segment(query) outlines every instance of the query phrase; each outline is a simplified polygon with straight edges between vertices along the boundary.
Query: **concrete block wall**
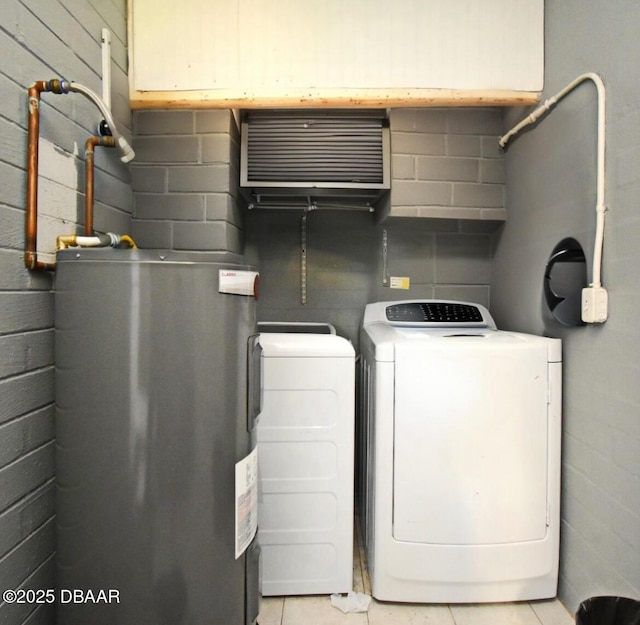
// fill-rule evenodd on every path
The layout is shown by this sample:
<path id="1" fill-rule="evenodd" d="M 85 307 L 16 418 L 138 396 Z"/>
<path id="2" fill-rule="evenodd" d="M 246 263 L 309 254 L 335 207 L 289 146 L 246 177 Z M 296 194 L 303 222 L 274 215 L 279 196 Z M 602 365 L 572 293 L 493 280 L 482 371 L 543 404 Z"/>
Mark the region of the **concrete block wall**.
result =
<path id="1" fill-rule="evenodd" d="M 329 321 L 357 345 L 359 327 L 365 304 L 375 301 L 414 298 L 445 298 L 471 301 L 490 306 L 492 234 L 504 218 L 504 158 L 496 143 L 502 129 L 502 111 L 498 109 L 396 109 L 391 111 L 392 188 L 387 203 L 384 199 L 374 215 L 364 212 L 317 211 L 307 214 L 307 304 L 300 304 L 300 211 L 273 211 L 256 209 L 247 213 L 247 252 L 250 260 L 259 264 L 262 275 L 261 298 L 258 304 L 259 319 L 266 321 Z M 392 289 L 383 284 L 382 240 L 386 230 L 388 251 L 387 275 L 410 278 L 409 290 Z"/>
<path id="2" fill-rule="evenodd" d="M 640 5 L 634 0 L 620 0 L 615 11 L 599 3 L 565 0 L 545 3 L 545 88 L 541 100 L 549 99 L 586 70 L 599 73 L 606 86 L 606 220 L 602 268 L 603 283 L 609 294 L 609 319 L 603 324 L 567 328 L 552 321 L 543 302 L 542 285 L 546 262 L 555 245 L 567 235 L 580 241 L 587 257 L 590 281 L 595 229 L 596 182 L 597 96 L 594 85 L 587 81 L 564 98 L 548 114 L 516 138 L 506 148 L 508 222 L 497 235 L 491 289 L 493 308 L 498 324 L 507 329 L 557 336 L 563 339 L 563 484 L 559 598 L 573 612 L 584 599 L 597 595 L 640 597 L 640 367 L 638 362 L 640 283 L 640 85 L 628 71 L 629 59 L 640 58 L 640 44 L 636 27 L 640 20 Z M 507 129 L 525 117 L 530 110 L 515 110 L 506 115 Z"/>
<path id="3" fill-rule="evenodd" d="M 460 229 L 469 227 L 469 220 L 494 223 L 494 228 L 506 218 L 504 203 L 505 176 L 503 155 L 497 141 L 502 132 L 502 110 L 495 108 L 446 109 L 429 108 L 425 109 L 396 109 L 391 111 L 390 120 L 392 161 L 391 165 L 392 185 L 389 205 L 386 209 L 392 217 L 428 217 L 460 220 Z"/>
<path id="4" fill-rule="evenodd" d="M 0 14 L 0 93 L 0 133 L 2 144 L 0 152 L 0 291 L 0 589 L 54 588 L 55 548 L 54 446 L 54 368 L 52 275 L 27 272 L 23 264 L 25 216 L 27 123 L 28 112 L 27 89 L 34 81 L 59 77 L 77 81 L 100 93 L 101 56 L 100 51 L 101 29 L 106 26 L 112 33 L 112 108 L 118 125 L 126 135 L 131 124 L 128 97 L 126 46 L 126 1 L 57 0 L 49 3 L 36 0 L 4 0 Z M 40 216 L 40 238 L 47 253 L 54 250 L 44 235 L 48 223 L 57 234 L 79 231 L 83 215 L 84 141 L 94 133 L 101 116 L 96 108 L 80 94 L 59 95 L 43 94 L 41 103 Z M 115 150 L 96 150 L 96 229 L 128 232 L 132 200 L 128 167 L 121 163 Z M 0 603 L 0 622 L 13 625 L 54 623 L 54 605 Z"/>
<path id="5" fill-rule="evenodd" d="M 239 254 L 243 252 L 242 220 L 238 202 L 239 132 L 233 113 L 228 110 L 205 111 L 142 111 L 134 113 L 134 123 L 136 159 L 131 163 L 135 204 L 132 232 L 139 247 L 200 251 L 227 251 Z"/>
<path id="6" fill-rule="evenodd" d="M 319 210 L 307 214 L 307 303 L 301 304 L 301 227 L 302 211 L 253 209 L 246 216 L 246 251 L 248 260 L 258 265 L 261 273 L 261 295 L 258 301 L 258 320 L 263 321 L 305 321 L 333 323 L 340 335 L 349 337 L 357 348 L 359 329 L 365 307 L 368 302 L 417 298 L 445 298 L 477 302 L 486 306 L 490 304 L 491 252 L 491 235 L 487 233 L 463 233 L 451 231 L 451 223 L 447 220 L 409 219 L 389 219 L 383 224 L 376 223 L 375 215 L 365 212 Z M 393 289 L 383 285 L 383 232 L 387 235 L 388 258 L 387 269 L 389 276 L 410 277 L 409 290 Z"/>

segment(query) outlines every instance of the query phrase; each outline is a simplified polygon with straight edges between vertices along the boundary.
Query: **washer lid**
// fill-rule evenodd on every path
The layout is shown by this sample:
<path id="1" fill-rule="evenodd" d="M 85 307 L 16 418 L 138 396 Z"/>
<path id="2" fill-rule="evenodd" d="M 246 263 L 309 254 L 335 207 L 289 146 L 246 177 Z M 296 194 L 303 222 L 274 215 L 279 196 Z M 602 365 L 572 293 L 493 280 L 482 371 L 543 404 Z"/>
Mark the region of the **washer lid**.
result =
<path id="1" fill-rule="evenodd" d="M 263 356 L 269 358 L 328 358 L 332 357 L 345 358 L 355 358 L 355 350 L 351 343 L 345 338 L 329 334 L 279 333 L 260 333 L 260 341 L 263 351 Z"/>

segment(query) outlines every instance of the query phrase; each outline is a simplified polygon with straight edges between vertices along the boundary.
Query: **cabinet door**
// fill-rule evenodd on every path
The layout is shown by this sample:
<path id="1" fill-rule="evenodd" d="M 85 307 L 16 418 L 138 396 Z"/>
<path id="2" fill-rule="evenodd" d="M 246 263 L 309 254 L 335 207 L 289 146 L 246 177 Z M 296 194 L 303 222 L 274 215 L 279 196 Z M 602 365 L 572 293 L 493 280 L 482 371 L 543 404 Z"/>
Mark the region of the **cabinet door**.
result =
<path id="1" fill-rule="evenodd" d="M 374 96 L 382 106 L 391 106 L 397 98 L 452 98 L 452 91 L 470 98 L 470 92 L 483 92 L 483 104 L 491 104 L 491 96 L 522 98 L 524 92 L 540 92 L 543 86 L 543 0 L 366 0 L 323 0 L 313 3 L 296 0 L 273 0 L 264 3 L 251 0 L 191 0 L 185 4 L 169 0 L 131 0 L 129 12 L 133 100 L 158 97 L 145 92 L 181 93 L 181 97 L 211 101 L 226 100 L 227 107 L 249 102 L 273 106 L 293 101 L 331 105 L 334 99 L 360 105 L 373 102 Z"/>

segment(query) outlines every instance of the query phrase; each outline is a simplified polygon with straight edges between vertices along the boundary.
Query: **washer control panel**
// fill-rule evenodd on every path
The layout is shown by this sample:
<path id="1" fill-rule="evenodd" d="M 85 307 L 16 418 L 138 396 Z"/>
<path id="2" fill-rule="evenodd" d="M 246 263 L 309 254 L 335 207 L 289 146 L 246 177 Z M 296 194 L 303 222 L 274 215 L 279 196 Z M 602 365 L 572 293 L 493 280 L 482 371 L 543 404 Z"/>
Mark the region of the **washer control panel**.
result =
<path id="1" fill-rule="evenodd" d="M 496 330 L 496 324 L 486 307 L 478 303 L 450 300 L 446 300 L 424 299 L 426 300 L 401 300 L 371 303 L 366 306 L 363 319 L 363 327 L 372 323 L 382 323 L 391 327 L 399 328 L 432 329 L 448 330 L 454 328 L 471 328 Z"/>
<path id="2" fill-rule="evenodd" d="M 415 323 L 449 323 L 462 324 L 484 322 L 483 316 L 479 308 L 475 305 L 442 301 L 426 301 L 422 302 L 395 303 L 386 307 L 386 319 L 392 323 L 404 322 Z"/>

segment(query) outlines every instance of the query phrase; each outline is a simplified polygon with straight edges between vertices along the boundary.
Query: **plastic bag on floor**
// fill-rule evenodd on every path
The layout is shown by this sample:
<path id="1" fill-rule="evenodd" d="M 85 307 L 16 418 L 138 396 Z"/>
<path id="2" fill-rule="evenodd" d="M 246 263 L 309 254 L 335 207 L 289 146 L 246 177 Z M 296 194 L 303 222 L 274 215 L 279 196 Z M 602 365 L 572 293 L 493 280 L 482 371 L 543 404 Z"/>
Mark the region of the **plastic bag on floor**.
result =
<path id="1" fill-rule="evenodd" d="M 640 601 L 629 598 L 612 596 L 599 596 L 588 599 L 581 603 L 576 614 L 576 625 L 640 625 Z"/>
<path id="2" fill-rule="evenodd" d="M 363 593 L 351 591 L 346 596 L 339 594 L 332 594 L 330 598 L 332 606 L 340 610 L 344 613 L 367 612 L 371 601 L 371 597 Z"/>

